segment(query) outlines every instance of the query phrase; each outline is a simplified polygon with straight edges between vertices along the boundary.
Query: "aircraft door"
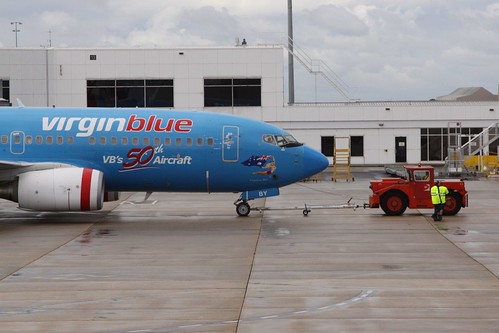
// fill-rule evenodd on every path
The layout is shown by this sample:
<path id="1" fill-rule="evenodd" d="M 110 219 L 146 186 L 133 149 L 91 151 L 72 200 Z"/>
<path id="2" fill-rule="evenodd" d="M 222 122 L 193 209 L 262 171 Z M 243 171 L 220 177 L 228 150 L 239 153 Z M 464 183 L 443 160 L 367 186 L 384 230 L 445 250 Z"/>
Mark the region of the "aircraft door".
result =
<path id="1" fill-rule="evenodd" d="M 10 135 L 10 149 L 12 154 L 23 154 L 25 150 L 25 136 L 24 132 L 20 131 L 12 131 Z"/>
<path id="2" fill-rule="evenodd" d="M 223 126 L 223 132 L 222 143 L 223 141 L 222 158 L 223 162 L 238 162 L 239 158 L 239 127 L 235 126 Z"/>

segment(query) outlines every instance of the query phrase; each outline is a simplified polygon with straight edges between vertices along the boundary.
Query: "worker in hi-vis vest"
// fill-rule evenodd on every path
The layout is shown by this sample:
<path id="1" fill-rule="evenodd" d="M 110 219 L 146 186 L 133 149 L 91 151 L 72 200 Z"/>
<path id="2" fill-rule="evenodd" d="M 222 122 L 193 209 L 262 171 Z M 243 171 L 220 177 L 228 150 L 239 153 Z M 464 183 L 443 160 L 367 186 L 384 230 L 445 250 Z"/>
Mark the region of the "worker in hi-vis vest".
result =
<path id="1" fill-rule="evenodd" d="M 432 216 L 433 220 L 436 221 L 441 221 L 442 219 L 443 212 L 446 201 L 446 196 L 449 192 L 447 188 L 439 183 L 439 181 L 436 181 L 434 186 L 431 189 L 431 195 L 432 203 L 434 206 L 434 212 Z"/>

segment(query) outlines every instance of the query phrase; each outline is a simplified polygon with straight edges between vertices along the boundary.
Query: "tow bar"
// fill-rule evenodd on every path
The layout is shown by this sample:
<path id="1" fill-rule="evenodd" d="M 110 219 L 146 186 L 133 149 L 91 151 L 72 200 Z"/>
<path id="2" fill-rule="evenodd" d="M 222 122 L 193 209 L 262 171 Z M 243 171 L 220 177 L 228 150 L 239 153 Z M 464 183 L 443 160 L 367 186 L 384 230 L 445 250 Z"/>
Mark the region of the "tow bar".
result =
<path id="1" fill-rule="evenodd" d="M 361 207 L 365 208 L 370 206 L 367 204 L 359 205 L 351 202 L 352 198 L 350 198 L 345 204 L 335 205 L 307 205 L 305 202 L 304 206 L 280 207 L 252 207 L 251 210 L 258 210 L 259 212 L 275 210 L 302 210 L 303 215 L 306 216 L 314 209 L 356 209 Z"/>

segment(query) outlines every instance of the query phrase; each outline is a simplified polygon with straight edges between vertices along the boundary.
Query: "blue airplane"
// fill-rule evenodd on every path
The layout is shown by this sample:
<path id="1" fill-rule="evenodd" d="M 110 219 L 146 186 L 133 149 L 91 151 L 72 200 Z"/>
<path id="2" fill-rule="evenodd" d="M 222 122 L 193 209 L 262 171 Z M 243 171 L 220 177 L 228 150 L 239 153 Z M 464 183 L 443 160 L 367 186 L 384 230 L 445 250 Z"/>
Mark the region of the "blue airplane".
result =
<path id="1" fill-rule="evenodd" d="M 300 143 L 286 131 L 266 123 L 237 116 L 205 112 L 150 109 L 100 108 L 47 108 L 7 107 L 0 109 L 0 197 L 18 203 L 21 209 L 41 211 L 88 211 L 101 209 L 104 201 L 119 200 L 119 192 L 128 191 L 139 192 L 241 192 L 239 199 L 235 202 L 237 215 L 247 216 L 251 210 L 248 200 L 279 195 L 279 188 L 321 172 L 328 166 L 328 160 L 324 155 Z"/>

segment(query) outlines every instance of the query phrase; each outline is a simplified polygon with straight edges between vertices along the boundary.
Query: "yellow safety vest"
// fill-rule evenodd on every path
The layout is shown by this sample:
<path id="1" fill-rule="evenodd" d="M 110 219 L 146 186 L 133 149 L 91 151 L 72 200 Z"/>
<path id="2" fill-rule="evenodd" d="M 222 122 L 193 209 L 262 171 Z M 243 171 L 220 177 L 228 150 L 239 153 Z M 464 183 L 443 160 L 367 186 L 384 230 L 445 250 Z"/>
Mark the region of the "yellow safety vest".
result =
<path id="1" fill-rule="evenodd" d="M 438 204 L 445 204 L 446 200 L 446 196 L 449 192 L 447 188 L 446 187 L 441 185 L 436 187 L 436 185 L 431 188 L 431 196 L 433 205 Z"/>

